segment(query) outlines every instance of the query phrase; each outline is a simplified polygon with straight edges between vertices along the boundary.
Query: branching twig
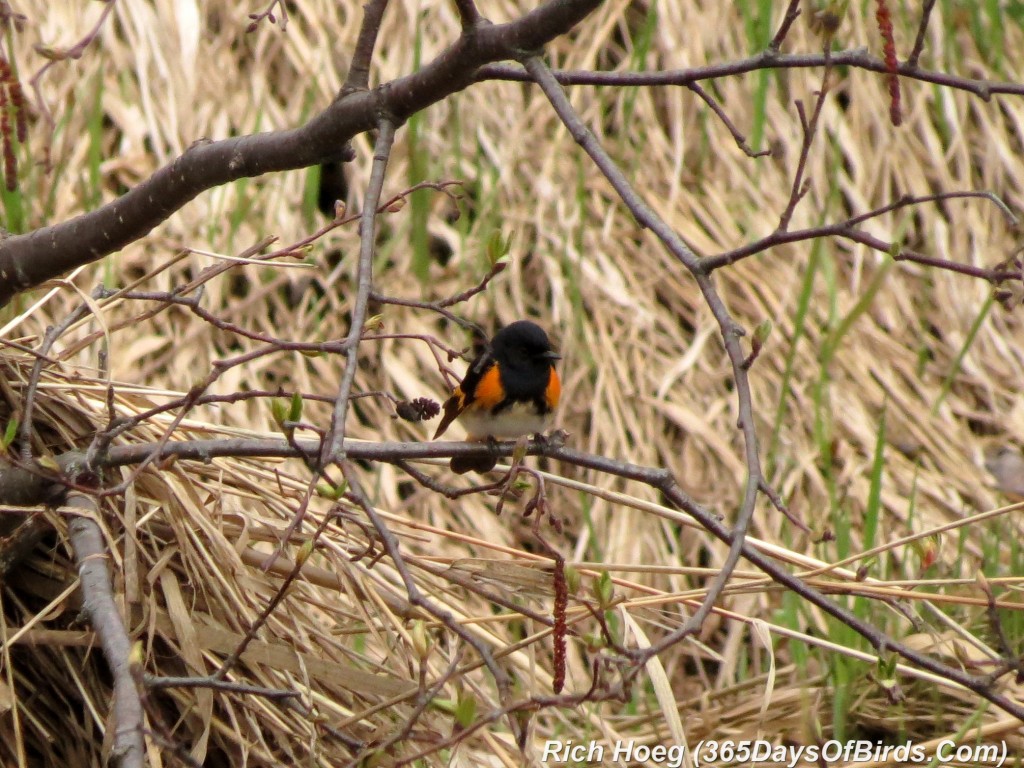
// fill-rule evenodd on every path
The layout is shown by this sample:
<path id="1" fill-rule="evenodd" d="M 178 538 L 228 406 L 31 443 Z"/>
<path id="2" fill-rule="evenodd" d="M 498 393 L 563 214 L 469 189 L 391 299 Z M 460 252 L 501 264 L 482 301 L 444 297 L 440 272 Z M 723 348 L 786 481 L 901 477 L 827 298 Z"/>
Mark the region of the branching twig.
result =
<path id="1" fill-rule="evenodd" d="M 988 678 L 973 676 L 956 667 L 949 666 L 909 646 L 894 640 L 882 631 L 790 574 L 766 556 L 745 544 L 743 555 L 775 581 L 794 592 L 797 596 L 818 607 L 865 638 L 878 653 L 894 652 L 915 665 L 974 692 L 1014 716 L 1024 720 L 1024 705 L 998 692 Z M 733 542 L 732 534 L 716 517 L 678 494 L 678 488 L 666 472 L 663 477 L 654 483 L 672 502 L 695 517 L 705 529 L 724 542 Z M 650 649 L 632 654 L 640 662 L 650 657 Z"/>
<path id="2" fill-rule="evenodd" d="M 976 693 L 1014 716 L 1024 719 L 1024 707 L 997 692 L 989 679 L 972 676 L 957 667 L 951 667 L 893 639 L 877 628 L 865 622 L 777 564 L 750 544 L 742 543 L 742 555 L 776 582 L 834 617 L 866 638 L 877 651 L 895 652 L 911 663 Z M 724 525 L 716 514 L 697 503 L 681 490 L 668 470 L 640 466 L 535 440 L 527 448 L 527 455 L 542 455 L 580 467 L 646 484 L 662 492 L 671 504 L 691 515 L 705 529 L 724 542 L 735 544 L 735 534 Z M 145 446 L 114 446 L 108 457 L 109 466 L 121 465 L 164 456 L 206 461 L 218 456 L 293 456 L 296 449 L 283 440 L 210 440 L 206 441 L 185 441 Z M 499 453 L 510 456 L 516 445 L 509 443 L 481 447 L 478 443 L 353 443 L 348 450 L 349 460 L 371 460 L 395 463 L 405 460 Z M 447 626 L 480 650 L 475 637 L 422 597 L 407 570 L 403 576 L 412 587 L 410 600 L 443 622 L 448 618 Z M 352 497 L 366 512 L 390 554 L 398 552 L 397 542 L 364 496 Z M 631 654 L 636 670 L 654 653 L 660 650 L 660 645 Z M 300 448 L 315 457 L 319 447 L 319 441 L 298 441 Z M 18 485 L 14 470 L 9 470 L 4 488 Z M 66 454 L 58 459 L 66 463 L 74 463 L 76 454 Z"/>
<path id="3" fill-rule="evenodd" d="M 635 87 L 676 85 L 683 86 L 700 81 L 744 74 L 765 69 L 795 69 L 824 67 L 829 60 L 833 67 L 851 67 L 888 75 L 889 71 L 884 60 L 871 55 L 865 47 L 845 51 L 831 52 L 827 58 L 823 53 L 809 54 L 778 54 L 769 51 L 749 57 L 682 70 L 638 71 L 620 70 L 612 71 L 561 70 L 551 73 L 562 85 L 631 86 Z M 896 69 L 899 76 L 971 93 L 987 101 L 1000 94 L 1024 96 L 1024 83 L 1011 81 L 996 81 L 958 76 L 943 71 L 929 70 L 903 63 Z M 521 67 L 505 64 L 488 64 L 478 68 L 475 73 L 475 81 L 496 80 L 508 80 L 520 82 L 531 82 L 533 77 Z"/>
<path id="4" fill-rule="evenodd" d="M 425 686 L 426 664 L 426 659 L 420 659 L 421 688 L 411 711 L 404 715 L 402 727 L 380 743 L 373 746 L 373 751 L 378 754 L 386 754 L 392 746 L 407 739 L 420 718 L 444 687 L 456 674 L 464 653 L 464 646 L 460 646 L 453 655 L 445 671 L 429 686 Z M 366 755 L 357 755 L 350 764 L 354 766 L 366 764 Z"/>
<path id="5" fill-rule="evenodd" d="M 341 465 L 350 489 L 348 497 L 361 507 L 375 529 L 405 587 L 410 604 L 423 610 L 434 617 L 475 649 L 493 676 L 502 698 L 507 698 L 511 687 L 511 681 L 507 674 L 496 661 L 489 648 L 470 631 L 457 622 L 450 612 L 435 605 L 422 594 L 408 569 L 399 547 L 397 539 L 380 517 L 364 492 L 356 474 L 352 469 L 348 461 L 342 461 Z"/>
<path id="6" fill-rule="evenodd" d="M 481 16 L 473 0 L 453 0 L 458 12 L 463 31 L 465 33 L 469 32 L 475 27 L 485 22 Z"/>
<path id="7" fill-rule="evenodd" d="M 104 330 L 85 334 L 80 338 L 70 343 L 62 352 L 59 358 L 65 360 L 93 344 L 104 332 L 111 333 L 135 325 L 152 318 L 173 305 L 164 303 L 135 317 L 113 323 Z M 191 281 L 177 290 L 177 295 L 186 295 L 226 271 L 234 267 L 233 263 L 221 262 L 205 268 Z M 111 294 L 105 294 L 107 298 L 101 299 L 101 306 L 105 307 L 136 287 L 151 278 L 185 256 L 185 251 L 151 271 L 140 279 Z M 240 258 L 254 257 L 276 240 L 272 237 L 267 237 L 247 248 L 240 254 Z M 275 254 L 267 254 L 264 258 L 271 258 Z"/>
<path id="8" fill-rule="evenodd" d="M 402 557 L 397 540 L 373 508 L 347 458 L 345 439 L 346 429 L 345 422 L 351 390 L 358 365 L 358 342 L 362 334 L 366 315 L 366 309 L 372 286 L 372 260 L 374 251 L 376 215 L 395 132 L 395 122 L 390 116 L 382 116 L 379 122 L 378 134 L 370 180 L 368 184 L 360 227 L 360 254 L 355 282 L 357 287 L 348 339 L 348 360 L 336 399 L 330 427 L 321 445 L 319 466 L 321 471 L 331 463 L 340 465 L 349 487 L 348 497 L 361 507 L 376 530 L 384 548 L 403 581 L 410 603 L 426 611 L 475 648 L 491 672 L 502 695 L 507 696 L 512 681 L 495 660 L 486 645 L 458 623 L 449 612 L 436 606 L 422 595 Z"/>
<path id="9" fill-rule="evenodd" d="M 484 277 L 474 286 L 447 298 L 436 301 L 426 301 L 396 297 L 374 291 L 370 292 L 370 298 L 381 303 L 417 308 L 437 313 L 461 327 L 469 329 L 476 333 L 482 338 L 486 338 L 487 332 L 478 324 L 460 317 L 447 308 L 466 301 L 486 289 L 487 285 L 507 268 L 507 262 L 498 261 Z"/>
<path id="10" fill-rule="evenodd" d="M 422 472 L 413 466 L 406 460 L 397 461 L 395 465 L 402 469 L 421 485 L 431 491 L 442 495 L 453 500 L 469 495 L 496 491 L 504 485 L 503 481 L 499 481 L 482 485 L 460 488 L 441 482 Z"/>
<path id="11" fill-rule="evenodd" d="M 775 230 L 769 235 L 724 253 L 707 256 L 702 259 L 702 266 L 710 272 L 781 245 L 824 237 L 839 237 L 852 240 L 892 255 L 896 261 L 906 260 L 994 282 L 1015 278 L 1017 273 L 998 267 L 988 269 L 932 257 L 902 247 L 894 251 L 893 244 L 858 230 L 857 226 L 870 220 L 905 207 L 944 200 L 962 198 L 982 198 L 992 201 L 1005 216 L 1009 226 L 1017 226 L 1017 219 L 1004 202 L 990 192 L 984 191 L 968 191 L 919 196 L 905 196 L 893 202 L 834 224 L 829 224 L 798 230 Z"/>
<path id="12" fill-rule="evenodd" d="M 37 351 L 26 389 L 23 404 L 22 422 L 19 427 L 21 441 L 20 452 L 22 461 L 27 464 L 32 461 L 32 450 L 31 443 L 34 415 L 35 396 L 44 365 L 50 360 L 49 353 L 57 339 L 72 325 L 91 311 L 90 304 L 83 302 L 59 323 L 48 328 Z"/>
<path id="13" fill-rule="evenodd" d="M 252 20 L 246 31 L 251 33 L 256 30 L 259 24 L 263 19 L 268 18 L 272 24 L 277 24 L 277 17 L 274 13 L 274 8 L 279 8 L 280 16 L 280 23 L 279 27 L 282 32 L 286 30 L 288 22 L 288 14 L 287 3 L 282 0 L 271 0 L 264 11 L 257 13 L 250 13 L 248 17 Z"/>
<path id="14" fill-rule="evenodd" d="M 626 697 L 624 689 L 620 687 L 603 688 L 599 673 L 600 667 L 596 660 L 592 666 L 592 683 L 588 690 L 581 693 L 544 696 L 535 696 L 505 703 L 484 714 L 466 728 L 432 744 L 427 748 L 419 752 L 401 759 L 393 764 L 397 767 L 417 763 L 430 755 L 464 740 L 470 735 L 483 727 L 500 719 L 518 713 L 530 713 L 550 708 L 574 709 L 585 703 L 591 704 L 602 701 L 615 700 L 624 701 Z"/>
<path id="15" fill-rule="evenodd" d="M 497 683 L 502 703 L 448 743 L 505 714 L 625 697 L 630 682 L 653 656 L 696 631 L 722 595 L 740 557 L 745 557 L 781 585 L 864 636 L 881 656 L 894 651 L 912 663 L 972 691 L 1021 718 L 1024 707 L 997 691 L 994 677 L 976 677 L 900 643 L 816 590 L 745 540 L 759 491 L 786 515 L 785 505 L 761 474 L 747 369 L 755 354 L 746 357 L 739 340 L 744 333 L 726 309 L 710 278 L 713 271 L 775 245 L 824 236 L 845 238 L 903 259 L 994 281 L 1020 276 L 1001 268 L 987 269 L 957 264 L 893 245 L 858 229 L 863 223 L 901 207 L 956 195 L 908 198 L 834 225 L 789 232 L 794 211 L 806 191 L 806 168 L 833 65 L 855 66 L 886 73 L 886 64 L 860 51 L 814 56 L 780 56 L 778 52 L 799 12 L 799 0 L 790 0 L 783 22 L 765 53 L 747 60 L 673 73 L 552 73 L 537 57 L 524 58 L 525 72 L 481 63 L 537 47 L 558 24 L 568 27 L 595 7 L 589 0 L 551 0 L 520 21 L 542 14 L 548 23 L 543 34 L 527 23 L 504 25 L 502 36 L 487 37 L 493 27 L 481 18 L 473 0 L 454 0 L 464 31 L 458 42 L 422 71 L 368 93 L 372 53 L 387 0 L 369 0 L 347 81 L 334 105 L 306 128 L 278 137 L 290 150 L 248 137 L 260 154 L 249 146 L 220 141 L 218 151 L 238 151 L 229 171 L 214 163 L 189 189 L 166 178 L 203 166 L 200 156 L 218 159 L 218 155 L 200 145 L 144 185 L 145 193 L 127 195 L 142 211 L 114 204 L 55 231 L 66 239 L 71 231 L 103 231 L 103 238 L 90 234 L 89 260 L 148 230 L 154 222 L 207 187 L 241 176 L 303 165 L 327 155 L 326 144 L 375 126 L 379 128 L 372 172 L 360 225 L 360 250 L 348 338 L 316 345 L 284 341 L 244 329 L 202 309 L 199 295 L 122 293 L 119 298 L 142 298 L 184 305 L 210 325 L 263 343 L 267 346 L 215 363 L 207 380 L 165 409 L 182 409 L 156 446 L 109 447 L 126 422 L 115 423 L 112 394 L 108 395 L 111 425 L 89 454 L 100 465 L 143 465 L 165 455 L 208 461 L 216 456 L 287 456 L 301 458 L 311 470 L 310 488 L 331 465 L 339 466 L 350 487 L 346 498 L 363 510 L 383 546 L 405 586 L 409 602 L 475 648 Z M 347 417 L 370 298 L 433 311 L 466 326 L 448 307 L 481 291 L 504 265 L 496 265 L 479 285 L 443 301 L 425 302 L 387 297 L 373 291 L 372 267 L 377 213 L 395 130 L 406 116 L 474 81 L 489 78 L 534 80 L 575 139 L 592 158 L 641 226 L 650 228 L 674 257 L 692 274 L 720 328 L 732 369 L 747 471 L 744 495 L 732 528 L 684 494 L 669 470 L 640 467 L 539 442 L 526 445 L 526 455 L 538 454 L 648 484 L 729 547 L 728 554 L 693 616 L 646 649 L 629 650 L 617 644 L 602 616 L 596 615 L 624 673 L 621 686 L 601 688 L 596 662 L 591 689 L 581 696 L 540 697 L 509 703 L 510 679 L 498 662 L 503 656 L 420 591 L 393 533 L 373 506 L 351 461 L 365 459 L 395 463 L 424 486 L 453 498 L 489 488 L 452 489 L 410 465 L 409 460 L 479 454 L 517 455 L 523 446 L 464 443 L 353 443 L 345 438 Z M 742 149 L 755 157 L 724 112 L 696 81 L 754 69 L 823 66 L 822 85 L 809 118 L 798 104 L 804 136 L 789 200 L 772 235 L 725 254 L 700 259 L 638 194 L 572 108 L 558 81 L 619 85 L 687 85 L 717 113 Z M 215 399 L 202 393 L 228 368 L 286 349 L 325 349 L 347 355 L 345 370 L 336 395 L 330 427 L 321 441 L 297 440 L 290 431 L 285 440 L 168 441 L 191 407 Z M 972 80 L 922 71 L 917 65 L 934 0 L 926 0 L 913 52 L 905 64 L 895 68 L 901 76 L 971 91 L 986 99 L 993 93 L 1024 93 L 1024 86 Z M 45 254 L 50 233 L 15 240 L 13 257 L 0 242 L 0 271 L 13 275 L 11 286 L 0 286 L 0 302 L 54 269 L 54 262 L 35 272 L 25 257 L 38 247 Z M 242 686 L 222 680 L 262 624 L 279 605 L 305 558 L 297 558 L 295 567 L 231 656 L 212 677 L 186 683 L 289 698 L 296 693 Z M 75 517 L 70 523 L 88 600 L 87 572 L 102 555 L 102 539 L 93 520 Z M 85 315 L 84 305 L 66 326 L 44 337 L 27 390 L 22 450 L 28 460 L 32 404 L 46 355 L 61 332 Z M 128 637 L 118 623 L 113 647 L 98 626 L 101 616 L 94 605 L 90 611 L 120 693 L 128 663 Z M 412 714 L 385 746 L 408 736 L 430 700 L 457 671 L 458 654 L 442 677 L 428 688 L 422 663 L 420 695 Z M 114 711 L 124 751 L 138 750 L 142 745 L 141 726 L 118 708 Z M 486 598 L 550 626 L 550 620 L 476 588 Z M 112 227 L 110 236 L 101 225 L 112 216 L 133 220 L 132 228 Z M 166 190 L 159 212 L 137 201 Z M 1001 633 L 994 596 L 988 592 L 990 623 Z M 539 475 L 533 503 L 544 509 L 544 489 Z M 445 575 L 451 582 L 472 590 L 471 580 Z M 104 567 L 103 600 L 113 603 Z M 99 541 L 95 554 L 88 554 L 87 535 Z M 328 513 L 312 540 L 335 518 Z M 159 412 L 154 409 L 128 422 L 136 423 Z M 311 134 L 318 144 L 308 149 L 302 140 Z M 495 487 L 504 487 L 513 480 L 516 469 Z M 1005 636 L 1000 640 L 1004 656 L 1011 654 Z M 288 533 L 301 523 L 301 514 L 295 516 Z M 430 564 L 413 563 L 436 575 Z M 557 561 L 562 557 L 541 539 Z"/>
<path id="16" fill-rule="evenodd" d="M 713 580 L 701 605 L 683 625 L 643 651 L 644 661 L 699 629 L 717 601 L 741 556 L 745 536 L 752 518 L 759 489 L 764 482 L 758 453 L 749 380 L 744 365 L 746 357 L 739 341 L 743 331 L 729 313 L 697 255 L 686 245 L 676 232 L 641 199 L 618 167 L 575 112 L 564 92 L 547 67 L 539 58 L 531 57 L 524 60 L 524 66 L 543 91 L 566 127 L 603 173 L 640 225 L 651 229 L 667 249 L 693 276 L 706 303 L 717 321 L 733 372 L 739 417 L 738 422 L 744 438 L 747 475 L 743 497 L 737 513 L 729 550 L 718 574 Z"/>
<path id="17" fill-rule="evenodd" d="M 120 297 L 125 300 L 156 301 L 172 305 L 185 307 L 203 321 L 220 330 L 248 339 L 274 345 L 278 343 L 278 339 L 266 333 L 250 330 L 224 319 L 204 308 L 201 303 L 205 291 L 201 285 L 192 296 L 185 296 L 178 292 L 146 292 L 140 291 L 118 292 Z M 107 290 L 102 294 L 104 298 L 115 293 Z"/>
<path id="18" fill-rule="evenodd" d="M 106 0 L 97 22 L 89 32 L 71 47 L 64 49 L 58 49 L 47 46 L 48 60 L 30 79 L 30 83 L 36 98 L 36 104 L 47 128 L 47 138 L 44 143 L 43 158 L 43 165 L 49 173 L 51 169 L 51 151 L 53 136 L 56 126 L 52 113 L 47 105 L 42 93 L 41 81 L 49 69 L 60 61 L 75 60 L 80 59 L 86 49 L 99 34 L 104 24 L 116 5 L 116 0 Z"/>
<path id="19" fill-rule="evenodd" d="M 304 545 L 303 554 L 296 558 L 292 568 L 277 589 L 271 599 L 248 628 L 243 638 L 231 653 L 224 660 L 219 667 L 209 678 L 215 681 L 223 681 L 227 674 L 241 658 L 249 645 L 255 638 L 257 633 L 284 598 L 290 586 L 300 574 L 308 556 L 313 550 L 317 542 L 334 518 L 334 513 L 324 515 L 310 540 Z"/>
<path id="20" fill-rule="evenodd" d="M 818 123 L 830 85 L 829 81 L 832 69 L 829 50 L 830 40 L 825 43 L 824 53 L 825 59 L 825 67 L 810 119 L 806 117 L 802 102 L 797 101 L 796 105 L 801 122 L 803 135 L 796 169 L 793 176 L 790 197 L 777 225 L 777 231 L 785 232 L 798 204 L 808 190 L 803 179 L 811 146 L 816 135 Z"/>

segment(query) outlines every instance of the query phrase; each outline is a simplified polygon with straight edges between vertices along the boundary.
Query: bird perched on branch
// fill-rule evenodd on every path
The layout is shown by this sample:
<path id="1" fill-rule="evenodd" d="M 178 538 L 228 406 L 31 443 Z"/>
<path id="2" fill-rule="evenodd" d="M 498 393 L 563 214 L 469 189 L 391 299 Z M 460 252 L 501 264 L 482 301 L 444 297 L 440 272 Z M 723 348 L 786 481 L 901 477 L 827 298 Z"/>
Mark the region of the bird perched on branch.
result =
<path id="1" fill-rule="evenodd" d="M 523 320 L 514 322 L 497 332 L 485 350 L 472 362 L 463 379 L 443 406 L 443 417 L 433 437 L 439 438 L 456 418 L 465 426 L 469 441 L 482 441 L 517 438 L 526 435 L 542 433 L 549 425 L 560 397 L 561 385 L 554 363 L 561 358 L 553 349 L 545 331 L 533 322 Z M 450 462 L 451 469 L 460 475 L 470 471 L 485 472 L 493 468 L 498 461 L 491 457 L 453 457 Z"/>

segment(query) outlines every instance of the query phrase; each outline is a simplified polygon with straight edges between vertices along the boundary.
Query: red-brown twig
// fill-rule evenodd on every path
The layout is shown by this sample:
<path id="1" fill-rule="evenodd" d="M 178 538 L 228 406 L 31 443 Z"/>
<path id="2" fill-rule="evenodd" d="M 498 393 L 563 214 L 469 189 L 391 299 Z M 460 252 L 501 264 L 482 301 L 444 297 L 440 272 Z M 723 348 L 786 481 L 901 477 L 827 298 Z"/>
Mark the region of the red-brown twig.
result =
<path id="1" fill-rule="evenodd" d="M 47 127 L 47 136 L 43 145 L 43 165 L 47 171 L 51 172 L 51 155 L 52 137 L 57 125 L 42 93 L 41 81 L 50 68 L 63 61 L 80 59 L 86 49 L 96 38 L 115 6 L 117 0 L 105 0 L 104 6 L 96 23 L 81 39 L 67 49 L 58 49 L 46 46 L 41 49 L 48 60 L 29 80 L 34 93 L 37 107 Z"/>

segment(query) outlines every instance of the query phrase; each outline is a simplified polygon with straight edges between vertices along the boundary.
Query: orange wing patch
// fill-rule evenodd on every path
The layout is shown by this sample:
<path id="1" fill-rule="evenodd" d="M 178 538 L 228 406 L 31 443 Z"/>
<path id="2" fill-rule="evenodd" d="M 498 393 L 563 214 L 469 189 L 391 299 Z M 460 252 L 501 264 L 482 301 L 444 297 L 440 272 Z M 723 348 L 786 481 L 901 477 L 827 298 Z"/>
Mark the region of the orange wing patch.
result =
<path id="1" fill-rule="evenodd" d="M 561 388 L 560 379 L 553 365 L 550 370 L 550 374 L 544 395 L 548 408 L 554 410 L 560 400 Z"/>
<path id="2" fill-rule="evenodd" d="M 495 407 L 505 399 L 505 392 L 501 379 L 498 365 L 492 365 L 481 377 L 475 389 L 475 396 L 470 404 L 475 408 L 489 410 Z"/>

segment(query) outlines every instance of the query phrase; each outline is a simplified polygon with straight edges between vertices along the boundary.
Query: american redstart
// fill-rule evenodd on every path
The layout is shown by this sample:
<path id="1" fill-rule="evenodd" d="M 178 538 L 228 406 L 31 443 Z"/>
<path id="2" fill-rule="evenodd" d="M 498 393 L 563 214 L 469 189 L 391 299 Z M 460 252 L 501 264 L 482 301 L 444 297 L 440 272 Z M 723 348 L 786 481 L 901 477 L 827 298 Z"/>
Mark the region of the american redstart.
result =
<path id="1" fill-rule="evenodd" d="M 486 441 L 492 439 L 511 439 L 526 435 L 542 433 L 550 424 L 553 412 L 560 398 L 561 383 L 553 362 L 561 358 L 553 349 L 545 331 L 533 322 L 522 320 L 511 323 L 496 333 L 487 347 L 473 361 L 463 379 L 443 406 L 443 417 L 433 439 L 439 438 L 456 418 L 464 425 L 468 441 Z M 460 475 L 469 471 L 486 472 L 493 468 L 498 461 L 491 457 L 453 457 L 450 462 L 451 469 Z"/>

